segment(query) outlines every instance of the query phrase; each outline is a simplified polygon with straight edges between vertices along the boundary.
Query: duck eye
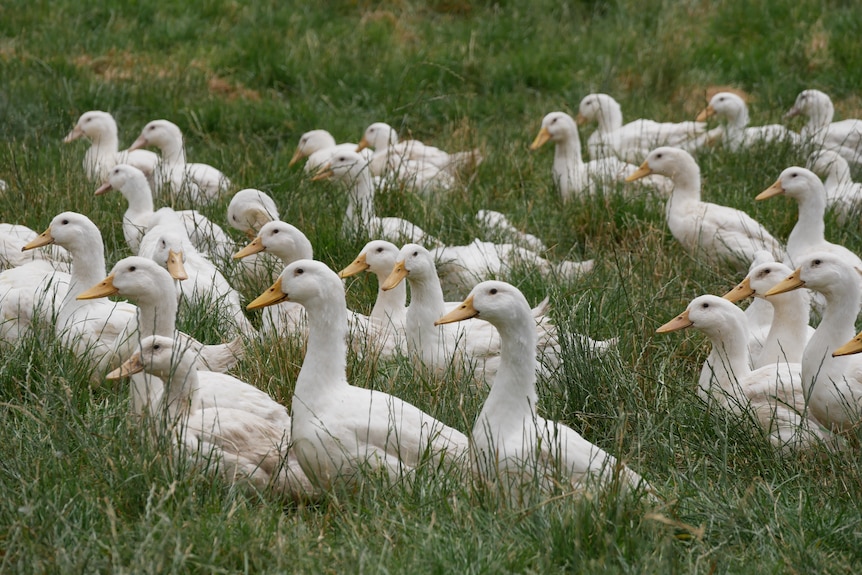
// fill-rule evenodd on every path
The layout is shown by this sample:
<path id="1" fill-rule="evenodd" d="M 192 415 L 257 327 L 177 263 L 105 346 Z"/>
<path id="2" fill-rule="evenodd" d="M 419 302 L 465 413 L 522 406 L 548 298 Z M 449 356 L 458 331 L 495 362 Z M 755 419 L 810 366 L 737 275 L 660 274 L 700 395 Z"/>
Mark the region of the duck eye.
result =
<path id="1" fill-rule="evenodd" d="M 816 266 L 821 264 L 823 262 L 819 259 L 815 259 L 812 264 Z"/>
<path id="2" fill-rule="evenodd" d="M 493 288 L 488 292 L 492 295 L 494 295 L 498 293 L 498 290 L 495 288 Z"/>
<path id="3" fill-rule="evenodd" d="M 69 220 L 67 219 L 63 219 L 61 223 L 64 225 L 68 225 L 69 224 Z"/>
<path id="4" fill-rule="evenodd" d="M 162 347 L 158 344 L 154 344 L 152 349 L 154 350 L 158 350 Z"/>
<path id="5" fill-rule="evenodd" d="M 418 255 L 418 251 L 414 251 L 413 254 L 414 257 L 417 257 Z"/>
<path id="6" fill-rule="evenodd" d="M 702 303 L 702 308 L 707 309 L 705 308 L 709 308 L 709 304 L 708 303 L 704 303 L 703 305 Z"/>
<path id="7" fill-rule="evenodd" d="M 274 229 L 272 233 L 274 234 L 278 234 L 279 232 L 280 231 L 276 228 L 277 229 Z"/>
<path id="8" fill-rule="evenodd" d="M 128 271 L 132 272 L 136 271 L 136 266 L 133 266 L 129 267 Z"/>
<path id="9" fill-rule="evenodd" d="M 383 248 L 382 247 L 378 247 L 376 251 L 377 253 L 381 253 L 383 252 Z"/>
<path id="10" fill-rule="evenodd" d="M 299 268 L 295 271 L 295 275 L 300 275 L 304 273 L 304 269 L 303 268 Z"/>

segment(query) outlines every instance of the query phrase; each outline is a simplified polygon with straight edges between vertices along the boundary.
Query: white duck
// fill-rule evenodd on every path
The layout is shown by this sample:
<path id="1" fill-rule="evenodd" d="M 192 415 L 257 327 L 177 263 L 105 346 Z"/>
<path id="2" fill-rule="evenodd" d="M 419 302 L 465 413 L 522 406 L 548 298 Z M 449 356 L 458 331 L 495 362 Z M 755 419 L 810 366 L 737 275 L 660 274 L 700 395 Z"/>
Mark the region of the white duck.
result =
<path id="1" fill-rule="evenodd" d="M 749 309 L 757 302 L 761 302 L 773 309 L 767 333 L 756 349 L 749 343 L 753 369 L 779 362 L 801 364 L 804 349 L 814 330 L 809 324 L 810 306 L 808 294 L 801 290 L 765 297 L 767 292 L 792 273 L 792 269 L 782 263 L 771 261 L 754 266 L 744 280 L 723 296 L 727 301 L 736 302 L 752 296 L 756 299 L 749 305 Z M 750 332 L 752 323 L 749 318 L 748 324 Z"/>
<path id="2" fill-rule="evenodd" d="M 787 142 L 798 146 L 801 142 L 800 135 L 788 130 L 785 126 L 777 124 L 749 127 L 750 118 L 746 102 L 739 96 L 730 92 L 719 92 L 712 96 L 707 107 L 698 114 L 696 121 L 702 122 L 713 116 L 717 117 L 723 124 L 721 131 L 713 133 L 709 141 L 720 140 L 727 149 L 737 152 L 747 148 L 772 142 Z"/>
<path id="3" fill-rule="evenodd" d="M 275 220 L 263 225 L 254 240 L 235 254 L 234 259 L 243 259 L 263 253 L 268 253 L 281 259 L 281 269 L 297 260 L 313 258 L 313 248 L 311 243 L 302 231 L 287 222 Z M 307 327 L 304 308 L 297 302 L 286 301 L 268 307 L 263 310 L 261 333 L 272 336 L 294 333 Z"/>
<path id="4" fill-rule="evenodd" d="M 227 482 L 247 484 L 258 490 L 270 490 L 287 498 L 300 499 L 313 495 L 314 489 L 290 449 L 290 433 L 291 421 L 286 408 L 252 385 L 226 374 L 195 370 L 196 352 L 169 337 L 149 336 L 141 341 L 138 351 L 119 368 L 110 374 L 108 379 L 116 379 L 144 371 L 164 381 L 164 392 L 153 398 L 162 433 L 168 435 L 181 455 L 207 462 L 207 469 L 215 462 L 219 473 Z"/>
<path id="5" fill-rule="evenodd" d="M 506 482 L 503 487 L 518 498 L 522 497 L 521 490 L 538 484 L 547 490 L 557 487 L 557 478 L 561 476 L 570 481 L 573 487 L 605 486 L 616 478 L 625 489 L 650 488 L 639 475 L 599 447 L 589 442 L 568 426 L 542 418 L 537 412 L 538 396 L 536 388 L 537 369 L 535 320 L 529 305 L 520 291 L 508 283 L 497 281 L 487 281 L 476 285 L 461 305 L 435 322 L 440 325 L 477 318 L 490 322 L 499 332 L 501 339 L 501 363 L 490 392 L 473 427 L 471 457 L 475 472 L 486 481 L 495 482 L 502 479 Z"/>
<path id="6" fill-rule="evenodd" d="M 374 201 L 375 189 L 367 163 L 356 152 L 343 152 L 335 155 L 312 180 L 332 179 L 346 186 L 348 190 L 348 206 L 342 229 L 344 235 L 350 237 L 368 237 L 388 240 L 397 243 L 406 241 L 436 245 L 443 245 L 437 239 L 425 233 L 421 228 L 406 220 L 394 217 L 379 217 L 375 216 Z"/>
<path id="7" fill-rule="evenodd" d="M 429 251 L 416 244 L 406 244 L 401 249 L 395 266 L 382 286 L 383 291 L 393 289 L 406 278 L 410 284 L 411 300 L 407 310 L 405 329 L 407 337 L 407 347 L 412 357 L 423 365 L 438 372 L 444 372 L 451 368 L 460 369 L 460 362 L 466 362 L 476 377 L 490 384 L 499 365 L 500 337 L 496 329 L 489 323 L 479 320 L 475 320 L 456 326 L 435 326 L 434 322 L 447 312 L 440 281 L 436 273 L 434 261 Z M 538 342 L 541 351 L 551 365 L 556 365 L 559 354 L 559 343 L 556 337 L 556 329 L 545 312 L 548 304 L 546 300 L 533 310 Z"/>
<path id="8" fill-rule="evenodd" d="M 112 190 L 119 190 L 128 203 L 128 207 L 123 217 L 123 233 L 129 248 L 134 254 L 138 253 L 141 239 L 148 229 L 160 223 L 166 223 L 165 218 L 173 218 L 169 213 L 174 213 L 185 229 L 186 233 L 198 250 L 224 260 L 229 259 L 235 246 L 223 229 L 196 210 L 179 210 L 175 211 L 170 208 L 162 208 L 156 212 L 150 186 L 142 172 L 131 165 L 120 164 L 111 169 L 105 182 L 95 191 L 95 195 L 102 195 Z"/>
<path id="9" fill-rule="evenodd" d="M 111 114 L 101 111 L 89 111 L 81 115 L 72 131 L 64 138 L 63 143 L 69 143 L 83 137 L 89 138 L 91 145 L 85 155 L 83 163 L 86 176 L 90 181 L 103 182 L 112 168 L 118 164 L 130 164 L 140 170 L 149 178 L 153 177 L 159 160 L 158 155 L 150 151 L 130 149 L 125 151 L 119 151 L 118 128 L 115 120 Z"/>
<path id="10" fill-rule="evenodd" d="M 699 393 L 706 399 L 715 401 L 734 414 L 741 415 L 748 412 L 766 433 L 773 445 L 782 449 L 802 448 L 830 437 L 822 428 L 819 421 L 810 414 L 806 417 L 805 389 L 802 383 L 802 365 L 776 362 L 754 370 L 750 366 L 747 342 L 749 338 L 744 312 L 732 303 L 718 296 L 704 295 L 692 300 L 685 312 L 658 328 L 656 333 L 666 333 L 694 326 L 710 339 L 717 360 L 711 366 L 712 376 L 706 386 L 699 385 Z"/>
<path id="11" fill-rule="evenodd" d="M 823 183 L 827 198 L 827 206 L 833 209 L 838 217 L 839 223 L 843 224 L 858 213 L 859 207 L 862 203 L 862 184 L 852 180 L 850 167 L 846 160 L 836 152 L 824 149 L 812 153 L 807 162 L 807 167 L 823 179 Z"/>
<path id="12" fill-rule="evenodd" d="M 767 298 L 804 286 L 824 296 L 826 303 L 821 320 L 805 349 L 802 360 L 802 384 L 808 399 L 808 407 L 813 416 L 825 425 L 842 431 L 851 429 L 858 425 L 862 416 L 862 356 L 844 357 L 833 357 L 833 353 L 855 336 L 855 320 L 860 310 L 860 296 L 862 292 L 857 271 L 845 259 L 826 252 L 815 252 L 803 257 L 794 273 L 767 292 Z"/>
<path id="13" fill-rule="evenodd" d="M 367 271 L 374 274 L 378 281 L 378 292 L 375 304 L 369 316 L 367 343 L 381 357 L 392 357 L 399 353 L 403 354 L 407 351 L 405 327 L 407 314 L 406 299 L 406 282 L 401 282 L 389 291 L 381 288 L 397 262 L 400 250 L 393 243 L 383 240 L 373 240 L 365 245 L 355 260 L 348 266 L 339 272 L 339 278 L 346 278 Z"/>
<path id="14" fill-rule="evenodd" d="M 261 190 L 250 188 L 246 188 L 235 193 L 228 206 L 227 215 L 228 222 L 231 226 L 247 235 L 250 239 L 254 239 L 262 226 L 268 222 L 280 219 L 278 207 L 270 196 Z"/>
<path id="15" fill-rule="evenodd" d="M 307 476 L 317 485 L 325 489 L 337 482 L 354 480 L 361 469 L 383 470 L 395 481 L 425 461 L 439 466 L 441 460 L 459 465 L 468 451 L 468 439 L 460 432 L 445 425 L 412 405 L 386 393 L 351 386 L 346 379 L 347 311 L 342 281 L 324 263 L 302 259 L 287 266 L 276 283 L 247 307 L 254 309 L 286 300 L 298 302 L 306 308 L 309 330 L 306 356 L 297 379 L 292 404 L 292 438 L 296 455 Z"/>
<path id="16" fill-rule="evenodd" d="M 823 184 L 816 174 L 802 167 L 791 167 L 784 170 L 774 184 L 756 196 L 755 200 L 762 200 L 784 194 L 798 202 L 798 219 L 788 238 L 786 247 L 787 255 L 785 262 L 790 267 L 797 265 L 806 254 L 816 252 L 828 252 L 844 259 L 851 265 L 862 269 L 862 258 L 843 246 L 825 240 L 825 228 L 826 194 Z"/>
<path id="17" fill-rule="evenodd" d="M 161 192 L 163 186 L 169 193 L 171 198 L 183 197 L 187 196 L 194 204 L 209 204 L 230 187 L 230 180 L 219 170 L 207 164 L 199 163 L 187 163 L 182 133 L 178 125 L 166 120 L 153 120 L 146 125 L 129 150 L 134 150 L 147 146 L 155 146 L 161 150 L 161 161 L 157 172 L 156 183 L 157 191 Z"/>
<path id="18" fill-rule="evenodd" d="M 594 260 L 587 260 L 582 262 L 564 261 L 555 264 L 530 250 L 511 243 L 494 243 L 475 239 L 470 244 L 458 246 L 443 246 L 432 249 L 431 254 L 437 264 L 437 270 L 445 291 L 464 291 L 479 282 L 494 277 L 508 277 L 513 270 L 529 268 L 535 269 L 544 277 L 567 282 L 593 270 Z"/>
<path id="19" fill-rule="evenodd" d="M 780 243 L 759 223 L 743 211 L 729 207 L 701 201 L 700 168 L 690 154 L 678 148 L 661 147 L 652 151 L 637 172 L 628 177 L 626 181 L 633 181 L 651 174 L 657 174 L 670 178 L 673 183 L 673 191 L 666 203 L 666 218 L 671 232 L 684 248 L 696 257 L 701 257 L 714 262 L 733 265 L 740 273 L 746 270 L 758 250 L 767 250 L 778 260 L 784 259 L 784 250 Z"/>
<path id="20" fill-rule="evenodd" d="M 637 170 L 637 166 L 624 162 L 613 156 L 596 159 L 584 164 L 581 154 L 581 146 L 577 126 L 574 119 L 564 112 L 551 112 L 543 118 L 541 129 L 530 146 L 530 150 L 537 150 L 550 140 L 556 144 L 552 171 L 554 180 L 560 191 L 563 201 L 567 201 L 574 196 L 581 196 L 595 193 L 602 183 L 621 181 Z M 670 191 L 666 181 L 660 178 L 651 178 L 648 184 L 663 192 Z"/>
<path id="21" fill-rule="evenodd" d="M 354 143 L 347 143 L 337 144 L 333 136 L 327 130 L 317 129 L 305 133 L 301 136 L 295 152 L 289 163 L 290 167 L 303 159 L 307 158 L 304 168 L 305 173 L 313 174 L 330 161 L 335 154 L 346 151 L 356 151 L 358 145 Z M 371 160 L 372 154 L 370 150 L 362 150 L 362 156 L 367 160 Z"/>
<path id="22" fill-rule="evenodd" d="M 544 242 L 536 236 L 526 232 L 523 232 L 510 223 L 507 217 L 500 212 L 492 210 L 482 209 L 477 212 L 476 216 L 476 220 L 482 227 L 485 233 L 494 236 L 499 236 L 499 238 L 536 252 L 546 252 L 548 249 Z"/>
<path id="23" fill-rule="evenodd" d="M 707 141 L 707 126 L 703 121 L 674 123 L 668 122 L 660 123 L 652 120 L 640 119 L 623 125 L 623 116 L 620 105 L 614 98 L 606 94 L 596 93 L 588 95 L 582 99 L 576 119 L 579 126 L 591 122 L 597 122 L 598 128 L 588 137 L 587 146 L 590 158 L 594 160 L 609 157 L 616 157 L 627 162 L 642 162 L 645 156 L 653 149 L 659 146 L 669 146 L 680 147 L 692 151 Z"/>
<path id="24" fill-rule="evenodd" d="M 210 313 L 218 316 L 219 323 L 226 334 L 232 337 L 240 333 L 248 337 L 255 337 L 257 332 L 245 315 L 238 292 L 234 290 L 222 274 L 210 260 L 196 250 L 186 234 L 185 229 L 176 225 L 157 225 L 149 230 L 141 241 L 139 255 L 151 259 L 166 269 L 177 282 L 176 290 L 189 304 L 210 310 Z"/>
<path id="25" fill-rule="evenodd" d="M 803 91 L 798 95 L 793 107 L 785 114 L 787 119 L 801 114 L 809 119 L 801 131 L 802 141 L 816 147 L 829 149 L 837 152 L 849 162 L 855 164 L 862 164 L 862 120 L 850 119 L 833 122 L 834 107 L 828 95 L 818 90 L 810 89 Z"/>
<path id="26" fill-rule="evenodd" d="M 233 367 L 243 354 L 242 340 L 238 338 L 226 344 L 204 345 L 185 333 L 176 330 L 176 320 L 178 304 L 172 278 L 169 273 L 152 260 L 138 256 L 131 256 L 117 262 L 107 277 L 89 289 L 78 295 L 78 299 L 93 299 L 117 294 L 136 302 L 138 309 L 138 340 L 155 334 L 180 340 L 184 346 L 190 346 L 198 356 L 197 369 L 223 372 Z M 149 388 L 132 386 L 132 406 L 135 413 L 143 413 L 148 404 L 153 407 L 152 399 L 160 390 L 160 382 L 151 382 Z"/>
<path id="27" fill-rule="evenodd" d="M 388 170 L 397 170 L 401 164 L 412 161 L 424 165 L 431 165 L 436 167 L 451 176 L 466 167 L 478 165 L 483 159 L 480 151 L 476 149 L 450 154 L 436 147 L 427 145 L 418 140 L 411 140 L 399 141 L 398 135 L 394 128 L 383 122 L 377 122 L 370 125 L 366 130 L 356 149 L 357 153 L 369 147 L 375 151 L 371 161 L 373 175 L 383 175 Z"/>
<path id="28" fill-rule="evenodd" d="M 87 217 L 75 212 L 63 212 L 54 217 L 46 230 L 23 248 L 28 250 L 54 243 L 67 249 L 72 256 L 72 271 L 69 287 L 57 313 L 55 331 L 59 340 L 79 357 L 88 359 L 92 367 L 92 379 L 96 382 L 100 381 L 106 372 L 131 355 L 137 342 L 132 336 L 138 329 L 136 307 L 125 302 L 115 302 L 107 300 L 78 300 L 77 296 L 106 276 L 106 269 L 102 236 L 97 226 Z"/>
<path id="29" fill-rule="evenodd" d="M 32 333 L 34 327 L 50 326 L 65 298 L 71 279 L 69 274 L 58 270 L 49 262 L 38 260 L 0 272 L 0 342 L 14 345 L 21 339 Z"/>
<path id="30" fill-rule="evenodd" d="M 35 261 L 44 261 L 59 271 L 68 273 L 70 269 L 70 256 L 64 248 L 53 244 L 38 250 L 21 250 L 25 245 L 37 237 L 38 233 L 26 226 L 18 224 L 0 223 L 0 271 L 10 268 L 17 267 Z"/>
<path id="31" fill-rule="evenodd" d="M 266 223 L 280 219 L 279 210 L 273 199 L 263 191 L 251 188 L 238 191 L 232 198 L 228 206 L 227 215 L 227 220 L 231 227 L 242 232 L 251 240 L 257 237 L 259 231 Z M 256 286 L 274 281 L 280 274 L 284 266 L 280 264 L 277 258 L 271 254 L 261 253 L 247 255 L 239 260 L 240 266 L 239 273 L 233 276 L 234 281 L 251 282 Z"/>

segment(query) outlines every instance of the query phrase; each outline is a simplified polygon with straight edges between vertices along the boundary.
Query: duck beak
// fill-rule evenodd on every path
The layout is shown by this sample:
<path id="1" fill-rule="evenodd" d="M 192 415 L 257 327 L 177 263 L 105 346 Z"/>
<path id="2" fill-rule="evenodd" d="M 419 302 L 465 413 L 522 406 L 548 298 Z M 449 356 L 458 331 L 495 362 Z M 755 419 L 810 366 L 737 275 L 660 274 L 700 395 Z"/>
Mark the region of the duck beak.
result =
<path id="1" fill-rule="evenodd" d="M 110 296 L 118 293 L 119 291 L 113 284 L 114 275 L 110 275 L 98 284 L 78 295 L 76 299 L 81 300 L 93 299 Z"/>
<path id="2" fill-rule="evenodd" d="M 542 127 L 534 140 L 531 144 L 529 148 L 532 152 L 533 151 L 537 150 L 551 139 L 551 135 L 546 127 Z"/>
<path id="3" fill-rule="evenodd" d="M 264 246 L 260 237 L 258 236 L 250 243 L 239 251 L 233 255 L 233 259 L 241 259 L 260 252 L 265 250 L 265 246 Z"/>
<path id="4" fill-rule="evenodd" d="M 318 181 L 323 180 L 330 179 L 335 175 L 331 168 L 331 164 L 327 163 L 319 169 L 317 173 L 311 178 L 311 181 Z"/>
<path id="5" fill-rule="evenodd" d="M 367 139 L 363 136 L 358 144 L 356 149 L 355 152 L 358 153 L 362 151 L 362 150 L 370 147 L 370 144 Z"/>
<path id="6" fill-rule="evenodd" d="M 578 113 L 576 117 L 576 122 L 578 126 L 582 126 L 588 122 L 588 119 L 580 113 Z"/>
<path id="7" fill-rule="evenodd" d="M 132 151 L 137 149 L 142 148 L 148 145 L 148 139 L 143 135 L 138 137 L 128 149 L 127 151 Z"/>
<path id="8" fill-rule="evenodd" d="M 755 291 L 751 288 L 749 279 L 747 276 L 742 282 L 722 296 L 725 299 L 734 303 L 745 299 L 754 295 Z"/>
<path id="9" fill-rule="evenodd" d="M 22 251 L 26 251 L 51 244 L 55 241 L 51 233 L 50 227 L 44 231 L 44 232 L 22 247 Z"/>
<path id="10" fill-rule="evenodd" d="M 784 194 L 785 192 L 779 179 L 773 184 L 768 188 L 756 196 L 754 199 L 758 201 L 767 199 L 776 196 Z"/>
<path id="11" fill-rule="evenodd" d="M 63 143 L 69 143 L 78 139 L 84 136 L 83 130 L 77 125 L 67 135 L 63 140 Z"/>
<path id="12" fill-rule="evenodd" d="M 248 310 L 253 310 L 277 304 L 285 301 L 289 301 L 288 295 L 283 293 L 281 288 L 282 282 L 280 277 L 272 286 L 246 306 Z"/>
<path id="13" fill-rule="evenodd" d="M 854 338 L 837 349 L 831 355 L 835 357 L 854 354 L 862 352 L 862 333 L 855 335 Z"/>
<path id="14" fill-rule="evenodd" d="M 687 328 L 693 325 L 693 323 L 689 318 L 689 313 L 687 309 L 686 311 L 663 325 L 656 330 L 656 333 L 667 333 Z"/>
<path id="15" fill-rule="evenodd" d="M 653 173 L 647 161 L 644 161 L 638 169 L 632 174 L 625 178 L 625 181 L 629 183 L 650 175 Z"/>
<path id="16" fill-rule="evenodd" d="M 709 104 L 705 109 L 700 112 L 694 121 L 702 122 L 706 121 L 708 118 L 712 117 L 715 113 L 715 109 Z"/>
<path id="17" fill-rule="evenodd" d="M 121 366 L 107 374 L 105 377 L 109 380 L 114 380 L 124 378 L 143 371 L 144 369 L 144 365 L 141 358 L 140 353 L 135 353 L 134 355 L 124 362 Z"/>
<path id="18" fill-rule="evenodd" d="M 169 250 L 169 253 L 167 263 L 167 270 L 174 279 L 182 281 L 188 279 L 188 275 L 184 267 L 183 256 L 183 251 L 176 252 L 178 251 Z"/>
<path id="19" fill-rule="evenodd" d="M 112 187 L 109 182 L 105 182 L 95 190 L 94 194 L 95 196 L 99 196 L 104 194 L 114 189 Z"/>
<path id="20" fill-rule="evenodd" d="M 370 267 L 366 261 L 366 254 L 362 253 L 348 266 L 339 272 L 339 277 L 343 279 L 355 275 L 364 271 Z"/>
<path id="21" fill-rule="evenodd" d="M 780 282 L 768 291 L 766 292 L 765 296 L 771 296 L 787 292 L 804 286 L 805 282 L 801 278 L 801 268 L 798 268 L 789 276 Z"/>
<path id="22" fill-rule="evenodd" d="M 397 286 L 409 275 L 409 271 L 406 270 L 405 261 L 402 260 L 396 263 L 391 273 L 380 287 L 384 291 L 389 291 Z"/>
<path id="23" fill-rule="evenodd" d="M 462 304 L 439 319 L 433 324 L 436 326 L 461 321 L 473 318 L 479 315 L 479 313 L 473 305 L 473 296 L 469 296 Z"/>
<path id="24" fill-rule="evenodd" d="M 306 155 L 302 153 L 302 151 L 301 147 L 297 147 L 297 148 L 290 161 L 289 162 L 288 167 L 292 166 L 299 161 Z"/>

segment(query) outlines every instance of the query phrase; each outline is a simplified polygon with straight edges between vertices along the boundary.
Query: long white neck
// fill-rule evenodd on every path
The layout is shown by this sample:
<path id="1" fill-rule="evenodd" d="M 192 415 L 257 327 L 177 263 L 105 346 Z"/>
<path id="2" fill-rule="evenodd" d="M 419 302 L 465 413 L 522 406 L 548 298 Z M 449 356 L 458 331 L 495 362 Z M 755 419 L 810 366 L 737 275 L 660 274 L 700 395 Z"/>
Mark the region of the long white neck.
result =
<path id="1" fill-rule="evenodd" d="M 65 302 L 75 302 L 78 295 L 90 287 L 99 283 L 105 278 L 106 273 L 103 240 L 99 233 L 93 234 L 83 234 L 72 244 L 66 246 L 72 258 L 71 281 Z"/>
<path id="2" fill-rule="evenodd" d="M 825 132 L 827 127 L 832 121 L 834 114 L 834 107 L 831 102 L 825 101 L 818 104 L 819 105 L 812 106 L 809 112 L 809 118 L 804 128 L 808 134 L 813 135 Z"/>
<path id="3" fill-rule="evenodd" d="M 767 301 L 771 303 L 774 309 L 773 320 L 761 352 L 754 362 L 754 367 L 758 368 L 767 365 L 772 365 L 778 362 L 787 363 L 801 363 L 804 350 L 806 345 L 809 326 L 809 298 L 805 290 L 800 289 L 769 297 Z"/>
<path id="4" fill-rule="evenodd" d="M 798 199 L 798 220 L 788 237 L 787 244 L 787 253 L 793 259 L 797 259 L 814 246 L 821 244 L 825 241 L 825 225 L 824 218 L 826 206 L 825 190 L 816 190 L 815 192 L 807 194 Z"/>
<path id="5" fill-rule="evenodd" d="M 707 334 L 713 346 L 711 357 L 715 358 L 712 364 L 713 380 L 719 384 L 722 390 L 727 397 L 744 400 L 744 395 L 739 387 L 738 381 L 751 372 L 748 344 L 748 336 L 745 325 L 740 321 L 734 320 L 723 325 L 721 330 L 712 331 Z"/>
<path id="6" fill-rule="evenodd" d="M 182 140 L 182 138 L 169 138 L 161 147 L 162 159 L 166 164 L 172 168 L 186 164 L 186 157 Z"/>
<path id="7" fill-rule="evenodd" d="M 528 417 L 535 410 L 538 399 L 536 388 L 536 377 L 537 361 L 536 357 L 537 339 L 535 324 L 528 308 L 519 306 L 511 311 L 517 314 L 497 326 L 501 339 L 500 366 L 479 418 L 480 423 L 489 413 L 505 414 L 507 420 L 511 421 L 519 417 Z"/>
<path id="8" fill-rule="evenodd" d="M 581 147 L 578 134 L 575 132 L 568 134 L 566 138 L 556 141 L 552 172 L 556 182 L 559 187 L 564 200 L 568 199 L 571 194 L 582 190 L 587 186 L 587 176 L 584 169 L 584 164 L 581 154 Z"/>
<path id="9" fill-rule="evenodd" d="M 803 384 L 808 386 L 826 365 L 843 358 L 832 358 L 831 353 L 855 336 L 855 321 L 860 308 L 860 290 L 859 281 L 852 281 L 835 282 L 830 287 L 829 293 L 824 293 L 826 304 L 821 321 L 808 343 L 803 354 L 802 366 Z"/>
<path id="10" fill-rule="evenodd" d="M 141 338 L 153 335 L 157 335 L 174 338 L 178 305 L 176 290 L 172 283 L 172 279 L 167 275 L 167 281 L 160 281 L 158 289 L 154 290 L 152 294 L 138 299 L 137 303 L 138 309 L 138 325 Z"/>
<path id="11" fill-rule="evenodd" d="M 344 222 L 344 230 L 350 232 L 364 231 L 370 232 L 375 215 L 374 206 L 374 198 L 375 192 L 372 178 L 368 169 L 363 169 L 355 178 L 348 189 L 348 205 Z"/>
<path id="12" fill-rule="evenodd" d="M 394 288 L 384 292 L 379 286 L 383 285 L 388 275 L 387 273 L 376 273 L 378 283 L 378 292 L 376 301 L 371 313 L 372 318 L 388 321 L 393 321 L 393 323 L 403 323 L 405 311 L 407 287 L 406 282 L 402 281 Z"/>
<path id="13" fill-rule="evenodd" d="M 675 211 L 684 210 L 685 206 L 701 201 L 701 182 L 699 166 L 692 160 L 684 159 L 679 165 L 678 170 L 669 176 L 673 183 L 673 187 L 671 195 L 666 204 L 666 218 L 671 221 L 671 216 Z"/>
<path id="14" fill-rule="evenodd" d="M 174 352 L 183 354 L 176 359 L 180 360 L 172 366 L 172 370 L 168 378 L 164 379 L 165 388 L 162 397 L 162 407 L 171 422 L 179 415 L 188 411 L 192 402 L 192 396 L 199 387 L 199 378 L 196 367 L 194 353 L 189 350 L 184 352 Z M 224 407 L 231 407 L 229 404 Z"/>
<path id="15" fill-rule="evenodd" d="M 145 178 L 130 178 L 120 190 L 122 194 L 128 202 L 128 208 L 126 212 L 126 216 L 150 213 L 154 212 L 154 204 L 151 190 Z"/>
<path id="16" fill-rule="evenodd" d="M 444 331 L 451 328 L 444 326 L 434 326 L 434 322 L 445 314 L 445 304 L 439 279 L 435 277 L 407 277 L 410 282 L 411 300 L 407 312 L 405 328 L 408 338 L 408 347 L 412 353 L 422 355 L 425 363 L 435 365 L 446 358 Z"/>
<path id="17" fill-rule="evenodd" d="M 599 99 L 599 112 L 597 115 L 598 131 L 605 133 L 615 131 L 621 128 L 623 124 L 623 115 L 619 103 L 614 100 L 608 99 Z"/>
<path id="18" fill-rule="evenodd" d="M 305 358 L 296 382 L 294 403 L 299 400 L 309 409 L 314 410 L 314 398 L 319 397 L 331 402 L 332 395 L 338 393 L 340 388 L 347 386 L 346 371 L 347 337 L 348 333 L 347 310 L 344 294 L 335 292 L 327 297 L 319 297 L 305 304 L 309 333 Z"/>

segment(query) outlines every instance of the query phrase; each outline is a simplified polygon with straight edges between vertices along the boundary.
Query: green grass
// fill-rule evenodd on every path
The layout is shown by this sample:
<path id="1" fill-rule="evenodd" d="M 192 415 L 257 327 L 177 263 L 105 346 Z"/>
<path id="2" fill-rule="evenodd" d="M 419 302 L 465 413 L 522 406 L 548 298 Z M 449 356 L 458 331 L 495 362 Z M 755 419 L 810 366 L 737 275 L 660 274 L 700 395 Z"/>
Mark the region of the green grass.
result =
<path id="1" fill-rule="evenodd" d="M 339 489 L 313 504 L 289 505 L 225 485 L 201 468 L 172 457 L 166 445 L 150 441 L 128 415 L 127 391 L 121 382 L 91 389 L 79 362 L 43 332 L 0 354 L 0 572 L 321 572 L 852 573 L 862 561 L 862 472 L 853 436 L 849 453 L 780 456 L 748 422 L 707 406 L 695 395 L 696 379 L 709 345 L 697 334 L 654 335 L 654 330 L 702 293 L 722 293 L 742 279 L 725 269 L 706 266 L 684 254 L 665 228 L 663 202 L 609 187 L 599 196 L 563 205 L 551 182 L 551 151 L 527 152 L 545 112 L 574 111 L 584 94 L 604 90 L 619 99 L 627 119 L 687 120 L 704 107 L 707 87 L 730 85 L 750 92 L 753 124 L 778 123 L 801 89 L 816 86 L 833 96 L 839 118 L 860 117 L 862 13 L 851 2 L 802 0 L 696 3 L 620 0 L 467 2 L 463 0 L 303 3 L 165 2 L 11 2 L 0 5 L 0 175 L 10 186 L 0 197 L 0 221 L 22 223 L 42 232 L 55 214 L 70 208 L 88 215 L 103 230 L 109 265 L 127 254 L 119 223 L 125 205 L 119 194 L 95 198 L 81 168 L 84 145 L 60 143 L 82 112 L 98 108 L 115 114 L 125 146 L 149 119 L 168 118 L 184 129 L 189 159 L 219 165 L 238 187 L 260 187 L 275 197 L 284 218 L 306 232 L 319 258 L 338 270 L 354 258 L 365 241 L 338 238 L 346 199 L 333 184 L 314 182 L 287 165 L 302 131 L 326 127 L 339 141 L 357 141 L 368 123 L 381 120 L 447 150 L 481 145 L 488 157 L 476 176 L 432 205 L 393 192 L 377 199 L 379 212 L 407 217 L 450 244 L 467 242 L 481 232 L 472 215 L 480 208 L 497 209 L 553 246 L 552 258 L 597 259 L 596 271 L 577 283 L 546 282 L 526 271 L 515 278 L 532 303 L 551 293 L 555 318 L 564 331 L 620 338 L 619 352 L 591 360 L 570 341 L 558 382 L 540 382 L 541 412 L 576 427 L 589 439 L 619 455 L 652 483 L 667 502 L 657 507 L 630 498 L 549 496 L 526 508 L 516 508 L 452 470 L 423 469 L 396 486 L 371 476 L 355 488 Z M 742 156 L 715 149 L 699 155 L 705 199 L 744 209 L 784 238 L 797 218 L 789 200 L 752 201 L 787 166 L 805 162 L 793 149 L 764 148 Z M 471 383 L 417 374 L 407 360 L 364 362 L 351 355 L 347 369 L 354 384 L 390 391 L 464 431 L 470 430 L 486 393 Z M 304 351 L 301 342 L 252 341 L 235 374 L 288 403 Z M 185 310 L 178 324 L 206 342 L 222 340 L 217 327 L 202 310 Z M 368 311 L 377 288 L 370 277 L 350 282 L 349 305 Z M 858 226 L 829 226 L 829 239 L 862 252 Z M 203 211 L 223 224 L 228 197 Z M 268 286 L 244 284 L 239 289 L 250 299 Z"/>

